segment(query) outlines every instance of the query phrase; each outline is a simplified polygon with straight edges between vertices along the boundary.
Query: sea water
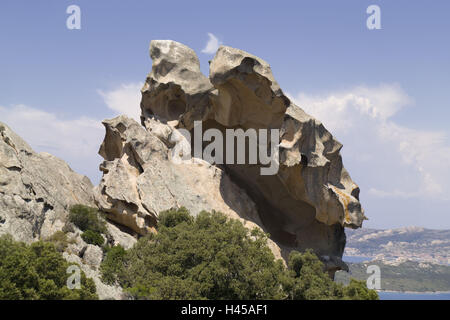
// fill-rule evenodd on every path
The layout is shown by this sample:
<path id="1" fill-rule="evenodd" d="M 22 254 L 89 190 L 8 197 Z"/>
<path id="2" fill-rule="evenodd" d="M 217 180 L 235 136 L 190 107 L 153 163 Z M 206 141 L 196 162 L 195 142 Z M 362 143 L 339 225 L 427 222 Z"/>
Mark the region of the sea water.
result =
<path id="1" fill-rule="evenodd" d="M 418 293 L 390 292 L 378 292 L 381 301 L 382 300 L 450 300 L 450 292 L 444 293 Z"/>

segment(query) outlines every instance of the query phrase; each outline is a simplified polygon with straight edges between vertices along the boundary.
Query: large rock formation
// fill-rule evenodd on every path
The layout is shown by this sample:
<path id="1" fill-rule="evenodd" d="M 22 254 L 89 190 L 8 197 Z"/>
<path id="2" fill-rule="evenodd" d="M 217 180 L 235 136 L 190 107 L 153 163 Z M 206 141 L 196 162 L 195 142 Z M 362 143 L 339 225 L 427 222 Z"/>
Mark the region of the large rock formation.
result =
<path id="1" fill-rule="evenodd" d="M 281 250 L 283 256 L 293 249 L 313 248 L 327 263 L 330 271 L 344 267 L 341 258 L 345 244 L 344 227 L 359 228 L 365 218 L 359 200 L 359 190 L 343 166 L 340 151 L 342 147 L 319 121 L 308 115 L 285 96 L 275 80 L 268 63 L 257 57 L 237 49 L 221 46 L 211 62 L 209 79 L 200 72 L 199 60 L 193 50 L 177 42 L 163 40 L 151 42 L 150 50 L 153 66 L 142 89 L 141 114 L 141 125 L 123 116 L 105 121 L 106 135 L 100 151 L 105 160 L 101 167 L 103 178 L 95 193 L 96 201 L 101 209 L 109 213 L 112 219 L 129 227 L 141 234 L 151 231 L 161 211 L 176 206 L 185 206 L 194 214 L 202 210 L 220 210 L 234 217 L 240 217 L 246 224 L 258 226 L 271 234 L 275 255 Z M 273 175 L 261 175 L 266 166 L 261 162 L 250 164 L 217 163 L 213 165 L 197 158 L 179 163 L 173 160 L 181 153 L 184 157 L 191 144 L 186 133 L 196 134 L 200 122 L 203 132 L 210 128 L 225 134 L 227 129 L 273 129 L 279 132 L 275 139 L 279 147 L 279 154 L 272 153 L 280 169 Z M 259 141 L 259 148 L 270 155 L 270 141 Z M 246 148 L 246 161 L 251 156 Z M 207 148 L 207 142 L 201 148 Z"/>

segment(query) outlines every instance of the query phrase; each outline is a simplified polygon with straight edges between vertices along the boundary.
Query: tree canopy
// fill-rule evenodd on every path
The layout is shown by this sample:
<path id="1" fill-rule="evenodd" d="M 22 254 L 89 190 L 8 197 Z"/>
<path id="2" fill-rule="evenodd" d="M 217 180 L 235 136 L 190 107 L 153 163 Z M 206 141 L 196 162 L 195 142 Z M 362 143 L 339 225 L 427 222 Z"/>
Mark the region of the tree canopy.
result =
<path id="1" fill-rule="evenodd" d="M 11 236 L 2 236 L 0 239 L 0 300 L 51 300 L 74 299 L 78 300 L 93 299 L 98 299 L 95 285 L 92 279 L 88 279 L 81 271 L 81 289 L 69 289 L 67 286 L 67 280 L 70 274 L 67 274 L 67 270 L 70 265 L 63 257 L 61 253 L 55 247 L 53 243 L 39 241 L 28 245 L 24 243 L 14 241 Z"/>
<path id="2" fill-rule="evenodd" d="M 200 212 L 194 219 L 185 208 L 161 212 L 157 233 L 142 237 L 132 249 L 125 250 L 121 247 L 115 247 L 109 250 L 101 266 L 103 280 L 109 284 L 117 283 L 136 299 L 360 299 L 378 299 L 376 292 L 367 289 L 364 283 L 353 281 L 348 288 L 336 283 L 324 272 L 322 263 L 312 251 L 301 253 L 295 251 L 291 253 L 287 269 L 280 260 L 276 260 L 267 244 L 267 235 L 258 229 L 248 230 L 240 221 L 227 218 L 224 214 L 217 212 Z"/>

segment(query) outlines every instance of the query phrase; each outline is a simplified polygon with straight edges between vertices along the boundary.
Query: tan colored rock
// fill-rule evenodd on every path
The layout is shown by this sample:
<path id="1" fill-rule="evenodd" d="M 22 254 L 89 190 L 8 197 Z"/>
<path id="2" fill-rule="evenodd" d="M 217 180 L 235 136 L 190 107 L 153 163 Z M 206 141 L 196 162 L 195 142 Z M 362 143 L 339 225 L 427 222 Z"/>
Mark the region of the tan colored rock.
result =
<path id="1" fill-rule="evenodd" d="M 184 120 L 189 122 L 191 117 L 197 118 L 205 115 L 204 111 L 209 105 L 209 100 L 208 93 L 214 89 L 208 79 L 201 72 L 198 58 L 194 51 L 188 47 L 180 43 L 168 40 L 152 40 L 150 48 L 150 55 L 153 61 L 151 74 L 149 74 L 142 90 L 142 100 L 141 104 L 144 106 L 152 105 L 154 108 L 142 108 L 142 114 L 141 118 L 143 121 L 150 116 L 155 116 L 165 119 L 166 121 L 177 120 L 181 114 L 185 114 Z"/>
<path id="2" fill-rule="evenodd" d="M 112 241 L 111 245 L 114 246 L 119 245 L 126 249 L 130 249 L 137 241 L 137 237 L 133 236 L 128 232 L 127 231 L 123 231 L 117 226 L 111 223 L 108 223 L 107 226 L 108 233 Z"/>
<path id="3" fill-rule="evenodd" d="M 254 203 L 247 195 L 245 191 L 240 188 L 219 168 L 201 160 L 193 159 L 192 163 L 175 164 L 169 160 L 171 150 L 153 133 L 146 130 L 135 121 L 125 116 L 121 116 L 103 122 L 108 131 L 99 153 L 106 159 L 101 166 L 104 174 L 99 186 L 95 187 L 95 199 L 100 209 L 108 213 L 108 218 L 130 228 L 141 235 L 151 231 L 156 222 L 159 213 L 165 210 L 185 206 L 194 216 L 203 210 L 209 211 L 213 210 L 220 211 L 233 218 L 240 219 L 247 227 L 252 228 L 261 225 Z M 158 127 L 165 126 L 165 132 L 170 132 L 165 139 L 169 140 L 176 130 L 172 127 L 159 123 Z M 272 243 L 276 256 L 280 257 L 280 250 Z M 116 146 L 114 150 L 117 159 L 108 154 L 113 151 L 112 145 Z M 119 172 L 108 168 L 115 168 L 119 165 L 123 169 Z"/>

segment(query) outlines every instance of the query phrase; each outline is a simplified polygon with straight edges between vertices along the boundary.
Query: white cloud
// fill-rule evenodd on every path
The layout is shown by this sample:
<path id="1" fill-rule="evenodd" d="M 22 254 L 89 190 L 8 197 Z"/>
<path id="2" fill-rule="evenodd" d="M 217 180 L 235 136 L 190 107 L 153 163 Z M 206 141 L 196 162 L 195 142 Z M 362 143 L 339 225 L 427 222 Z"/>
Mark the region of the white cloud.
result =
<path id="1" fill-rule="evenodd" d="M 32 147 L 36 152 L 48 152 L 66 161 L 76 172 L 87 175 L 95 185 L 99 181 L 101 174 L 98 168 L 103 159 L 97 154 L 104 137 L 104 128 L 100 120 L 87 117 L 81 117 L 74 119 L 65 119 L 54 113 L 47 112 L 24 105 L 14 105 L 9 107 L 0 106 L 0 120 L 8 125 Z M 110 91 L 97 90 L 103 98 L 106 105 L 118 115 L 125 114 L 139 121 L 140 111 L 140 89 L 142 85 L 138 83 L 128 83 Z"/>
<path id="2" fill-rule="evenodd" d="M 219 47 L 222 43 L 219 40 L 214 34 L 210 33 L 208 33 L 209 40 L 208 41 L 205 47 L 201 52 L 207 54 L 215 54 Z"/>
<path id="3" fill-rule="evenodd" d="M 416 129 L 399 124 L 394 120 L 394 116 L 402 109 L 413 103 L 412 99 L 396 84 L 388 85 L 384 84 L 377 87 L 369 87 L 361 86 L 349 90 L 317 96 L 300 93 L 292 99 L 308 113 L 318 118 L 344 145 L 343 151 L 345 163 L 351 173 L 356 171 L 363 184 L 362 189 L 368 190 L 369 194 L 377 197 L 406 198 L 418 197 L 450 200 L 447 190 L 450 190 L 450 145 L 447 139 L 447 132 Z"/>
<path id="4" fill-rule="evenodd" d="M 117 115 L 124 114 L 140 122 L 140 112 L 141 114 L 140 105 L 141 95 L 140 90 L 142 87 L 142 83 L 130 83 L 126 84 L 121 84 L 118 88 L 108 91 L 97 90 L 104 100 L 104 101 L 109 108 L 117 113 Z"/>
<path id="5" fill-rule="evenodd" d="M 81 117 L 77 119 L 63 119 L 55 114 L 36 109 L 23 105 L 16 105 L 9 107 L 4 107 L 0 106 L 0 120 L 5 123 L 20 136 L 37 152 L 47 152 L 56 156 L 66 161 L 77 172 L 89 176 L 95 184 L 100 176 L 98 167 L 102 160 L 97 154 L 100 145 L 104 136 L 104 129 L 101 121 L 85 117 Z"/>

